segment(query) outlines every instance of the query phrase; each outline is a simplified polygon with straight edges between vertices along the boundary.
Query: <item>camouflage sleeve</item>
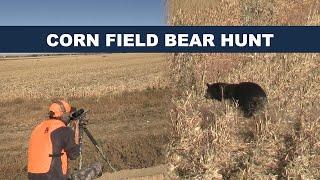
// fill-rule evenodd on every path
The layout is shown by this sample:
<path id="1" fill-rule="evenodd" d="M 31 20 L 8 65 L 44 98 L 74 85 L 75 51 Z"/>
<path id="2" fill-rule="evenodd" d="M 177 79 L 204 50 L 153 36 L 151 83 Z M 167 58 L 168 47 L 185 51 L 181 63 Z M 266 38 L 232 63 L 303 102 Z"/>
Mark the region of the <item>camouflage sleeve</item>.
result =
<path id="1" fill-rule="evenodd" d="M 90 179 L 96 179 L 96 178 L 101 176 L 102 174 L 103 165 L 101 163 L 97 162 L 95 162 L 87 167 L 83 168 L 80 170 L 75 172 L 71 175 L 71 179 L 75 180 Z"/>
<path id="2" fill-rule="evenodd" d="M 65 133 L 66 133 L 64 137 L 65 137 L 64 148 L 66 152 L 69 159 L 74 160 L 79 156 L 80 152 L 80 146 L 75 143 L 74 138 L 74 132 L 71 128 L 67 127 Z"/>

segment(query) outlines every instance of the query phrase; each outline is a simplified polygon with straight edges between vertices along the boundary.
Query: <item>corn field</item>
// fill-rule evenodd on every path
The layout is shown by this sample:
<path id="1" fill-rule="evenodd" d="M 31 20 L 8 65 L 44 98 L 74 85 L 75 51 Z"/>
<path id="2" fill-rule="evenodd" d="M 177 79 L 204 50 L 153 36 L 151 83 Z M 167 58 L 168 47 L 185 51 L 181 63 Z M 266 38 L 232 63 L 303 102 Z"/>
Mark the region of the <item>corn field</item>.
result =
<path id="1" fill-rule="evenodd" d="M 174 128 L 172 141 L 168 147 L 168 162 L 170 166 L 172 178 L 219 179 L 320 179 L 320 65 L 320 54 L 278 53 L 245 54 L 241 53 L 233 54 L 211 53 L 194 54 L 184 53 L 177 53 L 170 55 L 171 84 L 179 91 L 179 96 L 173 99 L 174 107 L 171 111 L 171 118 Z M 320 2 L 313 0 L 296 1 L 282 0 L 275 1 L 271 0 L 219 0 L 215 1 L 203 0 L 170 0 L 168 4 L 168 23 L 172 25 L 302 25 L 320 25 Z M 264 88 L 268 97 L 268 102 L 264 112 L 250 119 L 243 118 L 235 106 L 228 102 L 216 102 L 204 98 L 205 84 L 215 82 L 238 83 L 246 81 L 256 82 Z"/>

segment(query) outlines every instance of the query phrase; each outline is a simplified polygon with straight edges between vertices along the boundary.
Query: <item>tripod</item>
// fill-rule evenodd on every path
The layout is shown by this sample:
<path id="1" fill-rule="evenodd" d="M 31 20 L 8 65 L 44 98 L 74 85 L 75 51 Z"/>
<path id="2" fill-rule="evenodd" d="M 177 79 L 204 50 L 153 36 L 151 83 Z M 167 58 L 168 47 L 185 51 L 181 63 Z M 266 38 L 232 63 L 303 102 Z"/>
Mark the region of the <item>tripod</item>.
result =
<path id="1" fill-rule="evenodd" d="M 84 112 L 76 118 L 79 120 L 79 141 L 80 151 L 79 164 L 78 169 L 81 170 L 83 165 L 83 157 L 82 153 L 83 147 L 83 134 L 85 133 L 90 140 L 94 146 L 96 150 L 100 155 L 102 158 L 108 165 L 113 171 L 117 171 L 116 170 L 111 164 L 109 160 L 105 154 L 104 154 L 102 149 L 97 142 L 86 126 L 86 113 L 89 111 L 82 111 Z"/>

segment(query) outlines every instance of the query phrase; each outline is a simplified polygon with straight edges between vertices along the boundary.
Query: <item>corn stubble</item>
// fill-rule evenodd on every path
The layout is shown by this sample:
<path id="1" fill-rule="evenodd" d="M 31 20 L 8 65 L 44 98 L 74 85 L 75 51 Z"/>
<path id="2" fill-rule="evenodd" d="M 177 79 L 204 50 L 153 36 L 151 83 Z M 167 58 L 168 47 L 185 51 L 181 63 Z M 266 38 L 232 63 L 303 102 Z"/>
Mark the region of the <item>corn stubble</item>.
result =
<path id="1" fill-rule="evenodd" d="M 168 161 L 170 166 L 172 178 L 219 179 L 313 179 L 320 178 L 320 83 L 320 54 L 301 54 L 297 53 L 285 54 L 216 54 L 212 53 L 200 54 L 179 53 L 170 55 L 171 80 L 176 89 L 180 91 L 180 96 L 173 99 L 174 107 L 171 112 L 171 118 L 174 128 L 172 141 L 168 147 Z M 285 0 L 274 1 L 248 0 L 222 0 L 218 1 L 200 0 L 173 0 L 168 2 L 169 23 L 173 25 L 320 25 L 320 1 L 308 0 L 298 2 Z M 268 103 L 265 110 L 251 119 L 245 119 L 230 102 L 216 102 L 204 99 L 205 82 L 218 82 L 218 81 L 234 83 L 245 81 L 252 81 L 258 83 L 266 90 L 268 97 Z"/>
<path id="2" fill-rule="evenodd" d="M 143 90 L 148 87 L 166 87 L 166 81 L 163 77 L 167 74 L 164 70 L 166 66 L 164 54 L 93 54 L 89 55 L 74 55 L 34 57 L 26 58 L 28 57 L 8 58 L 0 59 L 0 82 L 2 85 L 0 88 L 0 100 L 5 101 L 11 101 L 18 98 L 27 99 L 41 98 L 51 100 L 49 99 L 60 97 L 77 98 L 96 97 L 119 93 L 127 91 Z"/>

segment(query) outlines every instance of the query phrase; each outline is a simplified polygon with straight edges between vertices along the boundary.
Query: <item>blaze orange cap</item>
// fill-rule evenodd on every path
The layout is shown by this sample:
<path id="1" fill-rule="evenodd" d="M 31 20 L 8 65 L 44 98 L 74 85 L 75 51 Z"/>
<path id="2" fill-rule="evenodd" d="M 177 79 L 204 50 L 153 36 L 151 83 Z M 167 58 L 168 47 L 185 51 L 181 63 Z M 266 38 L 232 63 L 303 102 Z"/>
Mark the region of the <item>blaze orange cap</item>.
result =
<path id="1" fill-rule="evenodd" d="M 57 117 L 57 118 L 61 117 L 64 113 L 69 113 L 71 112 L 71 108 L 70 104 L 63 100 L 59 100 L 57 101 L 56 101 L 50 105 L 49 110 L 50 112 L 51 110 L 54 114 L 53 117 Z"/>

